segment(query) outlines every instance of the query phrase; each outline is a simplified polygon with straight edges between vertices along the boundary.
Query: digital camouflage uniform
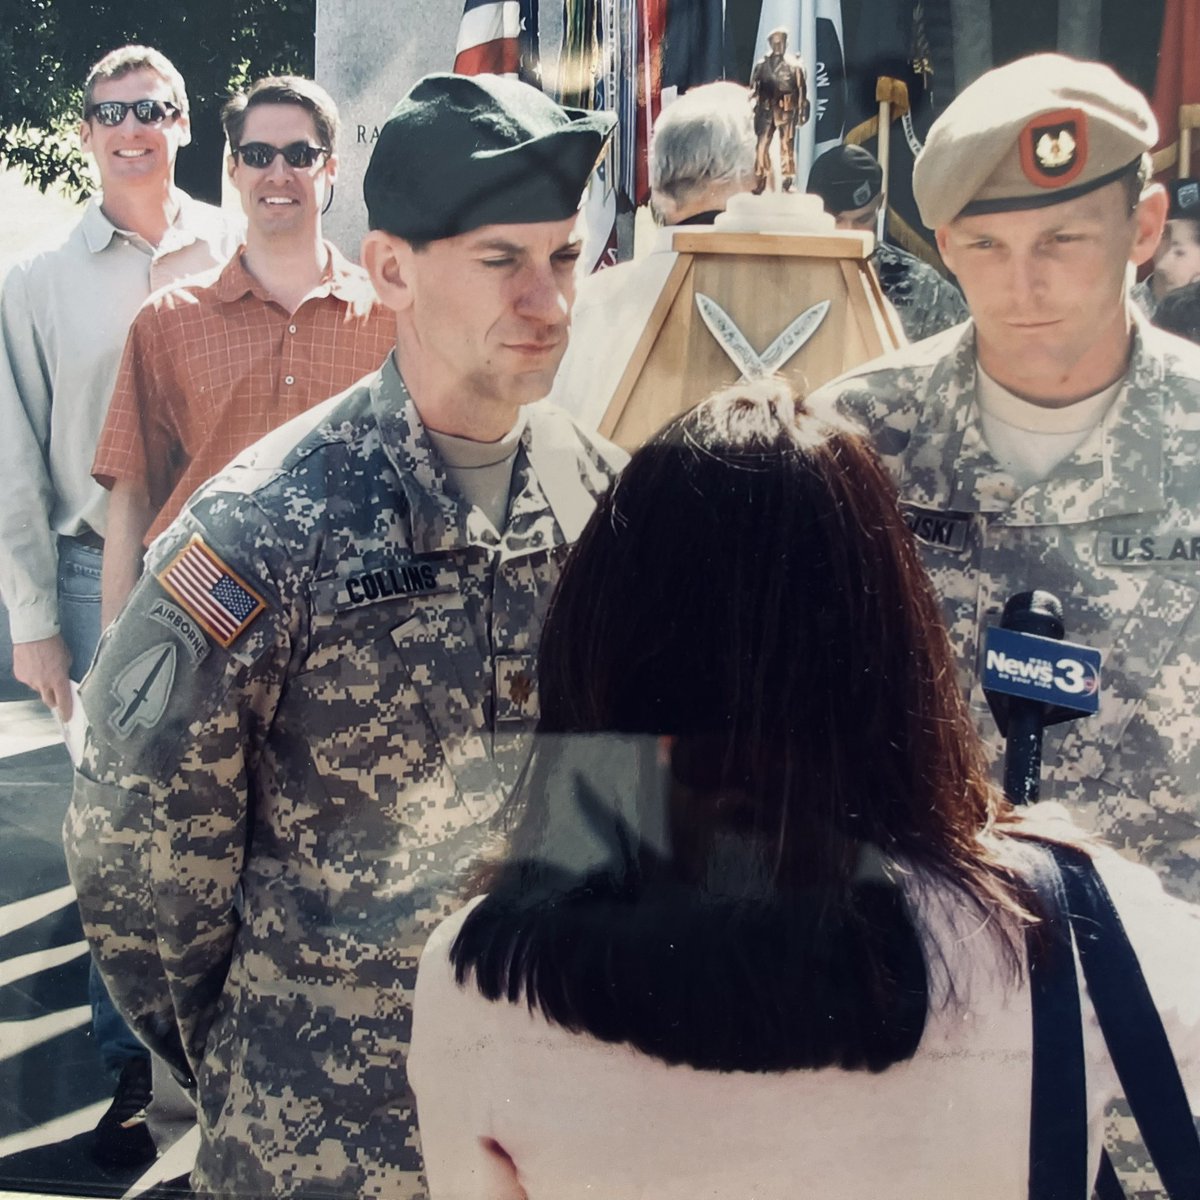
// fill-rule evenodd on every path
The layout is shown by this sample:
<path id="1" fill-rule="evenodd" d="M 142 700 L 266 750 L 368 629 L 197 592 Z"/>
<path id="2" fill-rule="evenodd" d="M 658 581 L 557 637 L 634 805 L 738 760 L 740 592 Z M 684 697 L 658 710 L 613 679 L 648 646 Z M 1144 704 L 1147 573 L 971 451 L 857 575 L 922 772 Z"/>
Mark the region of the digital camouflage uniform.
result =
<path id="1" fill-rule="evenodd" d="M 1133 285 L 1130 291 L 1131 298 L 1138 306 L 1146 317 L 1151 320 L 1155 317 L 1158 304 L 1153 292 L 1150 279 L 1148 278 Z"/>
<path id="2" fill-rule="evenodd" d="M 1085 824 L 1104 833 L 1121 851 L 1157 869 L 1170 891 L 1200 902 L 1200 353 L 1138 321 L 1127 380 L 1106 419 L 1048 480 L 1022 492 L 992 457 L 982 437 L 975 398 L 976 366 L 973 324 L 854 371 L 818 393 L 813 402 L 833 399 L 866 427 L 894 477 L 938 592 L 974 718 L 994 764 L 1002 761 L 1003 745 L 980 686 L 983 629 L 999 622 L 1005 601 L 1014 593 L 1041 587 L 1062 600 L 1067 639 L 1096 648 L 1103 654 L 1101 709 L 1096 716 L 1050 727 L 1045 734 L 1042 798 L 1063 800 Z"/>
<path id="3" fill-rule="evenodd" d="M 457 503 L 391 359 L 380 372 L 261 441 L 206 487 L 148 554 L 145 574 L 81 690 L 91 729 L 64 836 L 87 930 L 115 998 L 143 1039 L 198 1083 L 201 1144 L 193 1181 L 201 1195 L 410 1197 L 423 1194 L 415 1115 L 405 1071 L 412 985 L 425 936 L 460 903 L 464 878 L 518 769 L 536 709 L 534 658 L 544 611 L 564 553 L 613 475 L 619 452 L 580 433 L 564 414 L 540 404 L 531 409 L 515 463 L 507 528 L 498 537 L 480 511 Z M 208 564 L 219 577 L 204 600 L 188 581 Z"/>
<path id="4" fill-rule="evenodd" d="M 879 242 L 871 258 L 885 296 L 896 310 L 905 334 L 910 342 L 918 341 L 943 331 L 966 320 L 969 314 L 965 301 L 957 287 L 932 266 L 906 251 L 885 242 Z"/>
<path id="5" fill-rule="evenodd" d="M 849 374 L 814 395 L 813 404 L 832 402 L 865 424 L 898 487 L 927 568 L 940 595 L 962 683 L 999 783 L 1005 748 L 980 686 L 984 627 L 999 624 L 1005 602 L 1014 593 L 1041 587 L 1062 601 L 1066 638 L 1103 652 L 1100 713 L 1045 729 L 1041 797 L 1065 802 L 1081 824 L 1100 832 L 1121 852 L 1155 868 L 1169 890 L 1194 903 L 1200 899 L 1200 351 L 1137 320 L 1127 380 L 1105 420 L 1049 479 L 1022 492 L 991 456 L 981 432 L 977 402 L 974 326 L 947 333 Z M 1123 1102 L 1108 1112 L 1106 1140 L 1125 1193 L 1140 1200 L 1166 1200 L 1127 1107 Z"/>

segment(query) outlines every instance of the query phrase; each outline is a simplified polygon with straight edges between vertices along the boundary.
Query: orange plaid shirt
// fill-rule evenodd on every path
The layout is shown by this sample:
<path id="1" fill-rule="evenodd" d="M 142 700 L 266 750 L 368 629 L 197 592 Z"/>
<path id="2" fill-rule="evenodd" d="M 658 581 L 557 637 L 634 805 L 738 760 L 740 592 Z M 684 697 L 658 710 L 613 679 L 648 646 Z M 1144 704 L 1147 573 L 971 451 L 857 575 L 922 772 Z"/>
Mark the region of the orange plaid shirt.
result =
<path id="1" fill-rule="evenodd" d="M 92 469 L 93 478 L 109 489 L 118 480 L 144 480 L 152 504 L 160 509 L 147 535 L 147 544 L 174 520 L 191 494 L 246 447 L 306 409 L 347 388 L 380 366 L 395 344 L 395 315 L 377 302 L 365 271 L 349 263 L 327 242 L 330 258 L 324 280 L 291 315 L 270 297 L 244 267 L 240 250 L 223 268 L 159 291 L 144 304 L 132 325 Z"/>

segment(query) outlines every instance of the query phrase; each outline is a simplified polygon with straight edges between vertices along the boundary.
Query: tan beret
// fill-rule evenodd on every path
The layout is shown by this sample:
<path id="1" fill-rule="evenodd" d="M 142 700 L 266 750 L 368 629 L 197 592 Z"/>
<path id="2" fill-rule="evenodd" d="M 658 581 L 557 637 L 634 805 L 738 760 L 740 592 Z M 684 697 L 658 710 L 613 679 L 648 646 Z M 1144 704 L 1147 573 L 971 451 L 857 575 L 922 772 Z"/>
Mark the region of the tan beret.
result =
<path id="1" fill-rule="evenodd" d="M 1157 121 L 1145 97 L 1107 66 L 1054 54 L 1036 54 L 988 72 L 967 87 L 934 123 L 913 168 L 913 190 L 924 224 L 933 229 L 960 216 L 1049 206 L 1088 193 L 1135 170 L 1142 155 L 1158 141 Z"/>

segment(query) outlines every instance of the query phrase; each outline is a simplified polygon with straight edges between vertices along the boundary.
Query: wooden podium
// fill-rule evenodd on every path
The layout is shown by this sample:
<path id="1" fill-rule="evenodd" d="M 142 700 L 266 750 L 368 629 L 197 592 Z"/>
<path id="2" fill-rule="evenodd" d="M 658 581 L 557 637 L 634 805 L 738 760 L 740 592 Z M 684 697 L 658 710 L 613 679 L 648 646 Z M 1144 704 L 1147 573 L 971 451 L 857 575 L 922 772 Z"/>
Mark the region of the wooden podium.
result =
<path id="1" fill-rule="evenodd" d="M 708 395 L 754 372 L 756 358 L 766 358 L 774 342 L 788 343 L 779 354 L 791 355 L 775 369 L 803 395 L 848 369 L 907 342 L 894 312 L 886 302 L 867 260 L 874 243 L 871 234 L 846 232 L 824 234 L 754 233 L 699 228 L 676 230 L 671 245 L 677 257 L 600 423 L 598 432 L 632 451 L 671 418 L 694 406 Z"/>

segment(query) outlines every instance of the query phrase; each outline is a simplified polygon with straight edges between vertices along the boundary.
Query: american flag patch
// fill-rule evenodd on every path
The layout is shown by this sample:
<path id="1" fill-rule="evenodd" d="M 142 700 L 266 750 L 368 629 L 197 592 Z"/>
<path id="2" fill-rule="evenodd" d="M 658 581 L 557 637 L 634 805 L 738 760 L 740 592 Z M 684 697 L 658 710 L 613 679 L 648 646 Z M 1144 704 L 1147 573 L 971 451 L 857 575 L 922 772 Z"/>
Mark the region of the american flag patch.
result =
<path id="1" fill-rule="evenodd" d="M 157 577 L 160 583 L 199 624 L 224 647 L 228 648 L 266 607 L 265 602 L 210 549 L 199 535 L 194 536 Z"/>

